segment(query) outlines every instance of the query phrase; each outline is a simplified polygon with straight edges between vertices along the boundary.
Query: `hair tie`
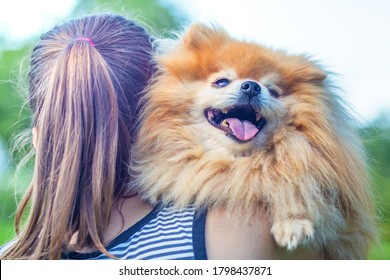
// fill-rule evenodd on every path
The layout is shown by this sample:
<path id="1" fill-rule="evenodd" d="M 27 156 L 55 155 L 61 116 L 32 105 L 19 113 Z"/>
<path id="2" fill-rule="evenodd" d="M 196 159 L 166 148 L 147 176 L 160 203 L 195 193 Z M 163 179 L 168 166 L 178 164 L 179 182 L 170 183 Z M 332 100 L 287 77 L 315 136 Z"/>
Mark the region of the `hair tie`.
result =
<path id="1" fill-rule="evenodd" d="M 80 38 L 75 39 L 77 40 L 81 40 L 86 41 L 93 47 L 95 46 L 94 41 L 93 43 L 92 39 L 84 37 L 80 37 Z"/>

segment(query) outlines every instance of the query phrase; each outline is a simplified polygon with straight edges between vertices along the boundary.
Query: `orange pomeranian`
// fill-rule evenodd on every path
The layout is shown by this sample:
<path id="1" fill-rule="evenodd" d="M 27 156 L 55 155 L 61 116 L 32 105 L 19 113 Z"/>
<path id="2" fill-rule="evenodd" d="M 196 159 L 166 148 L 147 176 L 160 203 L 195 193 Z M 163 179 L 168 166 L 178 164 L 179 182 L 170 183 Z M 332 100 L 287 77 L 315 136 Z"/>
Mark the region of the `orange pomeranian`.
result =
<path id="1" fill-rule="evenodd" d="M 234 39 L 219 28 L 195 24 L 178 40 L 173 40 L 169 48 L 155 57 L 160 69 L 147 94 L 138 140 L 134 147 L 134 163 L 133 170 L 136 174 L 136 184 L 144 198 L 153 203 L 173 204 L 179 207 L 191 204 L 201 208 L 224 207 L 230 211 L 240 211 L 242 215 L 249 215 L 257 208 L 264 207 L 269 215 L 272 235 L 279 246 L 292 250 L 301 245 L 316 249 L 325 249 L 331 259 L 364 259 L 371 243 L 376 241 L 375 211 L 368 183 L 363 146 L 354 130 L 355 125 L 342 100 L 332 89 L 326 72 L 302 55 L 292 55 L 255 44 Z"/>

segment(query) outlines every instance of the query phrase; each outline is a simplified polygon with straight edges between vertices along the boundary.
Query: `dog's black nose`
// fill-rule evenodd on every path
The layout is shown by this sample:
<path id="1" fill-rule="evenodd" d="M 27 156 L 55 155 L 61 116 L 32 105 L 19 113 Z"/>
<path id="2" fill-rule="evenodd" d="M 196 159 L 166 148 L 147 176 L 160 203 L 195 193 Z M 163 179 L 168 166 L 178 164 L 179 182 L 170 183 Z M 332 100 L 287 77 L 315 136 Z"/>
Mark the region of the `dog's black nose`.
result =
<path id="1" fill-rule="evenodd" d="M 261 93 L 261 89 L 260 85 L 256 82 L 252 81 L 245 81 L 241 86 L 240 91 L 248 96 L 249 98 L 250 99 L 255 96 L 260 94 Z"/>

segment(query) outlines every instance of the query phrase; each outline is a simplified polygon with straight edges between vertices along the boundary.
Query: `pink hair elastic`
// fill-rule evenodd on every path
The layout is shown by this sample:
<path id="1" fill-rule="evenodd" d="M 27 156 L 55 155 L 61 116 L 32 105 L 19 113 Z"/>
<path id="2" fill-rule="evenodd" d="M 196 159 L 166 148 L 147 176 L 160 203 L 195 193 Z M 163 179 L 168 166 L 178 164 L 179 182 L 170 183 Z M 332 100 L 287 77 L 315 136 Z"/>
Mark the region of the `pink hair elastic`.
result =
<path id="1" fill-rule="evenodd" d="M 86 41 L 93 47 L 95 46 L 94 41 L 93 43 L 92 39 L 84 37 L 80 37 L 80 38 L 75 39 L 77 40 L 81 40 Z"/>

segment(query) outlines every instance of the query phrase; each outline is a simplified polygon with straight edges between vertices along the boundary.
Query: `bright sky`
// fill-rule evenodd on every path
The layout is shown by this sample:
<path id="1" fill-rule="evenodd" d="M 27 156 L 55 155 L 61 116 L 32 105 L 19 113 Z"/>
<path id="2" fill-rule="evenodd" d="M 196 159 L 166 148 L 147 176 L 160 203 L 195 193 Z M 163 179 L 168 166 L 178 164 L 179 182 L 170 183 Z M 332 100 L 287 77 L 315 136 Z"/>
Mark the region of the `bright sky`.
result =
<path id="1" fill-rule="evenodd" d="M 46 0 L 2 0 L 0 12 L 0 31 L 1 35 L 10 40 L 12 43 L 21 40 L 39 35 L 47 31 L 69 14 L 76 3 L 76 0 L 64 0 L 60 1 Z"/>
<path id="2" fill-rule="evenodd" d="M 210 22 L 216 23 L 222 26 L 235 37 L 249 39 L 277 48 L 283 48 L 289 52 L 310 54 L 329 70 L 340 74 L 339 82 L 361 121 L 371 120 L 382 111 L 390 111 L 390 87 L 387 83 L 390 78 L 390 1 L 386 0 L 315 0 L 238 0 L 234 1 L 220 0 L 163 0 L 180 6 L 183 12 L 187 13 L 193 21 Z"/>
<path id="3" fill-rule="evenodd" d="M 251 0 L 160 0 L 177 6 L 177 11 L 187 14 L 192 21 L 211 22 L 216 23 L 222 26 L 235 37 L 249 39 L 277 48 L 283 48 L 290 52 L 310 54 L 329 70 L 340 74 L 339 82 L 362 121 L 373 119 L 381 111 L 390 111 L 390 87 L 386 84 L 390 77 L 390 1 L 383 0 Z M 4 2 L 0 11 L 0 33 L 6 34 L 11 41 L 33 36 L 37 36 L 47 30 L 69 13 L 76 1 L 72 0 L 53 1 L 49 0 L 12 0 Z"/>

